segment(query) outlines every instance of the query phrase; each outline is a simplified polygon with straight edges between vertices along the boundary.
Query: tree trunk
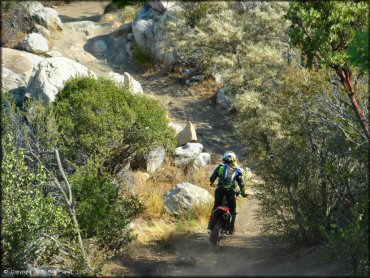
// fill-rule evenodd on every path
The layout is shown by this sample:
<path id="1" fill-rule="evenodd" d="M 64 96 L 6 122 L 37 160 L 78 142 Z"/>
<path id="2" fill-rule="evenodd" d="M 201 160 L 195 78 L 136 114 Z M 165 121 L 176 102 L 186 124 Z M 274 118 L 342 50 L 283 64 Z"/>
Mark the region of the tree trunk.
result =
<path id="1" fill-rule="evenodd" d="M 352 74 L 350 70 L 345 68 L 335 68 L 336 71 L 341 80 L 342 85 L 344 86 L 347 91 L 349 97 L 356 114 L 356 115 L 362 126 L 365 134 L 370 143 L 370 133 L 368 123 L 365 116 L 358 103 L 355 97 L 355 89 L 353 85 L 352 78 Z"/>

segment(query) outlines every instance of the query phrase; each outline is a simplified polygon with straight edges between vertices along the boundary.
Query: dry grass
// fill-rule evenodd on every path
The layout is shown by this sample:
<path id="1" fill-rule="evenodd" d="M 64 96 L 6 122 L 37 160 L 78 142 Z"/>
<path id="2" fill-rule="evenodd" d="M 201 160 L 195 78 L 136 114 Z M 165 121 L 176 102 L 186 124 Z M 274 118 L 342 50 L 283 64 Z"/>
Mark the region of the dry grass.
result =
<path id="1" fill-rule="evenodd" d="M 188 232 L 198 228 L 206 226 L 212 205 L 212 203 L 202 204 L 195 205 L 192 210 L 180 217 L 173 217 L 166 213 L 164 209 L 163 195 L 177 184 L 183 182 L 190 182 L 212 192 L 214 189 L 209 186 L 209 177 L 211 169 L 204 168 L 196 169 L 191 166 L 183 167 L 176 167 L 170 159 L 167 159 L 163 165 L 153 174 L 151 178 L 145 181 L 140 180 L 141 173 L 136 173 L 135 178 L 136 188 L 136 193 L 145 207 L 145 210 L 141 217 L 135 225 L 133 233 L 137 235 L 137 241 L 144 243 L 154 240 L 168 241 L 175 232 Z"/>
<path id="2" fill-rule="evenodd" d="M 214 80 L 214 78 L 210 77 L 198 82 L 197 82 L 192 85 L 192 89 L 195 93 L 196 97 L 199 99 L 207 99 L 214 98 L 217 94 L 217 93 L 222 87 L 222 85 Z"/>

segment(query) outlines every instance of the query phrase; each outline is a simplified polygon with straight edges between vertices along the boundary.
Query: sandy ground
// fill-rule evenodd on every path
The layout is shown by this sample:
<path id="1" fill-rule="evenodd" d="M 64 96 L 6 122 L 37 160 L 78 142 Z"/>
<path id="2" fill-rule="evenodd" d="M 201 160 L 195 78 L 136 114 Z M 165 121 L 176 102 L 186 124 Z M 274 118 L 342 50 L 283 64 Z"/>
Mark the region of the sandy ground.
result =
<path id="1" fill-rule="evenodd" d="M 236 226 L 236 233 L 223 239 L 220 247 L 216 248 L 209 244 L 207 231 L 204 229 L 186 237 L 159 244 L 153 243 L 147 252 L 133 260 L 117 256 L 113 258 L 106 268 L 104 275 L 115 276 L 273 276 L 299 275 L 314 276 L 343 276 L 346 272 L 345 268 L 338 262 L 328 262 L 323 255 L 323 247 L 308 248 L 304 247 L 297 249 L 278 242 L 276 238 L 264 236 L 261 230 L 261 224 L 256 214 L 258 206 L 257 200 L 248 200 L 244 199 L 239 208 Z M 75 60 L 88 67 L 102 77 L 110 71 L 121 73 L 128 72 L 141 83 L 146 94 L 150 94 L 158 98 L 169 114 L 171 121 L 184 124 L 189 120 L 196 126 L 198 139 L 204 146 L 206 151 L 222 154 L 226 150 L 234 150 L 240 155 L 246 166 L 253 165 L 244 154 L 232 127 L 232 118 L 227 112 L 216 106 L 212 97 L 198 97 L 194 91 L 178 80 L 159 72 L 144 74 L 141 68 L 130 59 L 125 49 L 126 39 L 109 24 L 98 22 L 107 2 L 102 1 L 88 2 L 78 2 L 68 4 L 58 4 L 56 9 L 65 25 L 63 34 L 53 42 L 53 49 L 59 52 L 64 56 Z M 76 31 L 68 26 L 68 22 L 87 21 L 95 21 L 96 27 L 93 33 L 87 35 L 82 32 Z M 103 40 L 109 48 L 103 55 L 94 53 L 91 46 L 97 40 Z"/>

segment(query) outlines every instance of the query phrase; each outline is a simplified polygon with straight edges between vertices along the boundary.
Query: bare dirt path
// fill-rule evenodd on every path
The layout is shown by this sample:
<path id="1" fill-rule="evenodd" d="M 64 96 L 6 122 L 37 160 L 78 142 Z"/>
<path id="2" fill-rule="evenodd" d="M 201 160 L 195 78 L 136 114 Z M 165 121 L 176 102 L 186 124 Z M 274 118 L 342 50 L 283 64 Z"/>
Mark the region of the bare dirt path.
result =
<path id="1" fill-rule="evenodd" d="M 326 261 L 320 247 L 296 249 L 277 242 L 276 238 L 264 236 L 261 231 L 261 222 L 256 216 L 257 200 L 243 200 L 238 210 L 236 225 L 237 232 L 233 236 L 225 237 L 219 249 L 209 245 L 207 230 L 203 229 L 192 235 L 163 244 L 154 243 L 151 252 L 143 254 L 134 260 L 131 260 L 118 256 L 113 259 L 105 275 L 114 276 L 236 276 L 261 275 L 265 276 L 280 275 L 327 275 L 336 276 L 345 274 L 345 269 L 339 263 Z M 75 60 L 91 69 L 102 77 L 110 71 L 121 73 L 128 72 L 143 85 L 144 93 L 154 95 L 169 112 L 170 118 L 173 122 L 185 124 L 189 120 L 195 124 L 199 141 L 205 146 L 205 151 L 212 151 L 219 154 L 231 149 L 237 152 L 243 159 L 247 166 L 253 166 L 248 163 L 232 127 L 232 119 L 228 113 L 216 106 L 212 97 L 199 97 L 194 90 L 165 74 L 158 72 L 151 74 L 143 74 L 143 70 L 130 59 L 125 49 L 126 39 L 108 23 L 99 22 L 100 16 L 103 12 L 106 1 L 86 2 L 75 1 L 70 4 L 59 4 L 56 9 L 65 25 L 63 35 L 54 41 L 53 48 L 64 56 Z M 92 32 L 74 30 L 69 23 L 88 21 L 96 22 Z M 107 50 L 101 54 L 93 50 L 93 43 L 100 39 L 107 44 Z"/>

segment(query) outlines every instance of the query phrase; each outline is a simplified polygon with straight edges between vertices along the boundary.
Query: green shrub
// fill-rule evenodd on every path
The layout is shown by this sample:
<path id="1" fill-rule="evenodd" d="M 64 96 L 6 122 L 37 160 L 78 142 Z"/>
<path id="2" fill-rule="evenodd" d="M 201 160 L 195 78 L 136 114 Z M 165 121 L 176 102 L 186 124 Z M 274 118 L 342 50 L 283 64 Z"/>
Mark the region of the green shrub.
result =
<path id="1" fill-rule="evenodd" d="M 144 67 L 149 67 L 153 62 L 151 58 L 147 56 L 144 52 L 140 47 L 136 46 L 134 49 L 134 51 L 133 55 L 135 59 L 136 62 L 140 65 Z"/>
<path id="2" fill-rule="evenodd" d="M 38 265 L 50 262 L 58 256 L 62 250 L 69 252 L 71 250 L 68 246 L 73 245 L 73 240 L 70 241 L 73 229 L 66 208 L 62 205 L 58 205 L 55 199 L 49 195 L 45 196 L 42 190 L 42 185 L 48 180 L 45 172 L 41 167 L 35 174 L 26 164 L 25 150 L 15 148 L 13 138 L 10 134 L 3 139 L 2 181 L 2 237 L 4 265 L 11 267 L 23 267 L 30 263 Z"/>
<path id="3" fill-rule="evenodd" d="M 97 80 L 90 77 L 79 77 L 68 81 L 62 91 L 58 94 L 56 102 L 53 107 L 53 112 L 58 123 L 61 142 L 61 152 L 66 154 L 68 158 L 79 165 L 83 165 L 91 156 L 96 155 L 107 161 L 123 155 L 127 157 L 137 154 L 143 154 L 158 146 L 163 146 L 170 151 L 174 147 L 175 135 L 172 129 L 168 127 L 168 122 L 165 112 L 160 105 L 159 101 L 143 96 L 133 96 L 126 87 L 117 87 L 113 81 L 101 78 Z"/>
<path id="4" fill-rule="evenodd" d="M 99 170 L 101 167 L 97 161 L 89 160 L 87 164 L 79 168 L 71 178 L 73 186 L 73 192 L 76 203 L 77 218 L 84 238 L 90 238 L 95 237 L 105 244 L 117 243 L 126 243 L 129 239 L 127 232 L 125 228 L 135 216 L 142 211 L 143 207 L 136 197 L 131 197 L 126 199 L 119 196 L 119 187 L 113 182 L 113 178 L 108 173 L 103 173 Z"/>

